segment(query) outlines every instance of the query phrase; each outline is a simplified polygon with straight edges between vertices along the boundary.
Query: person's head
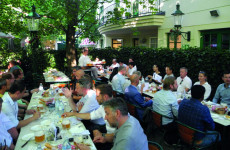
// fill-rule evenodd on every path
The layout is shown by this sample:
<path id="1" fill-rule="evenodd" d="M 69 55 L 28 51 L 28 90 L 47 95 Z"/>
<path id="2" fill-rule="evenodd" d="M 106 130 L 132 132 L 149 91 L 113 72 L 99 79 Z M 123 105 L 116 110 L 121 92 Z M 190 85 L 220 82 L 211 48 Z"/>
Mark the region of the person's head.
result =
<path id="1" fill-rule="evenodd" d="M 157 65 L 153 65 L 153 71 L 155 72 L 159 71 L 159 70 Z"/>
<path id="2" fill-rule="evenodd" d="M 133 74 L 137 74 L 139 77 L 140 79 L 142 75 L 140 71 L 134 71 Z"/>
<path id="3" fill-rule="evenodd" d="M 165 71 L 167 75 L 171 75 L 172 73 L 172 68 L 168 66 L 165 68 Z"/>
<path id="4" fill-rule="evenodd" d="M 130 62 L 129 64 L 129 68 L 132 69 L 134 66 L 135 65 L 134 62 Z"/>
<path id="5" fill-rule="evenodd" d="M 96 88 L 96 96 L 97 96 L 96 98 L 99 104 L 101 104 L 106 101 L 111 99 L 112 97 L 112 93 L 113 89 L 112 91 L 112 86 L 108 84 L 100 84 L 102 85 L 98 85 Z"/>
<path id="6" fill-rule="evenodd" d="M 106 115 L 105 118 L 109 123 L 111 127 L 117 127 L 121 126 L 121 118 L 128 116 L 128 110 L 126 102 L 121 98 L 114 98 L 110 100 L 105 102 L 102 104 L 104 107 Z"/>
<path id="7" fill-rule="evenodd" d="M 81 95 L 86 95 L 88 90 L 90 90 L 92 86 L 92 80 L 89 76 L 85 75 L 80 79 L 79 80 L 76 84 L 76 92 Z"/>
<path id="8" fill-rule="evenodd" d="M 206 73 L 204 71 L 200 71 L 198 77 L 199 81 L 202 82 L 206 82 L 207 78 Z"/>
<path id="9" fill-rule="evenodd" d="M 163 82 L 163 89 L 166 90 L 172 90 L 173 91 L 177 89 L 177 82 L 175 78 L 170 76 L 166 78 Z"/>
<path id="10" fill-rule="evenodd" d="M 15 80 L 19 80 L 23 79 L 24 75 L 21 69 L 16 69 L 11 73 L 13 73 Z"/>
<path id="11" fill-rule="evenodd" d="M 205 89 L 202 85 L 194 85 L 193 87 L 192 85 L 191 92 L 191 97 L 195 99 L 197 99 L 201 101 L 204 99 Z"/>
<path id="12" fill-rule="evenodd" d="M 139 79 L 140 77 L 136 74 L 134 74 L 130 76 L 130 78 L 131 84 L 137 86 L 139 83 Z"/>
<path id="13" fill-rule="evenodd" d="M 15 79 L 13 74 L 11 73 L 4 73 L 3 75 L 2 73 L 2 78 L 6 80 L 7 84 L 7 89 L 8 91 L 13 83 L 14 83 Z"/>
<path id="14" fill-rule="evenodd" d="M 7 84 L 6 79 L 2 78 L 0 78 L 0 89 L 1 93 L 0 94 L 2 93 L 3 94 L 7 89 Z"/>
<path id="15" fill-rule="evenodd" d="M 76 76 L 76 72 L 80 69 L 82 68 L 79 66 L 74 66 L 76 67 L 72 67 L 72 70 L 73 76 Z"/>
<path id="16" fill-rule="evenodd" d="M 114 65 L 118 62 L 117 61 L 116 59 L 113 59 L 112 62 Z"/>
<path id="17" fill-rule="evenodd" d="M 123 66 L 124 62 L 125 61 L 120 60 L 118 61 L 120 66 Z"/>
<path id="18" fill-rule="evenodd" d="M 186 67 L 182 67 L 181 69 L 180 67 L 180 76 L 182 79 L 187 76 L 187 73 L 188 71 Z"/>
<path id="19" fill-rule="evenodd" d="M 80 69 L 76 71 L 76 75 L 75 76 L 77 80 L 81 79 L 83 75 L 84 77 L 85 74 L 84 70 Z"/>
<path id="20" fill-rule="evenodd" d="M 84 47 L 82 51 L 83 55 L 88 55 L 88 48 L 86 47 Z"/>
<path id="21" fill-rule="evenodd" d="M 10 88 L 8 92 L 14 97 L 12 99 L 16 101 L 17 100 L 21 99 L 23 96 L 26 90 L 26 86 L 23 80 L 15 80 L 15 81 Z"/>
<path id="22" fill-rule="evenodd" d="M 132 62 L 134 62 L 132 57 L 129 58 L 129 63 Z"/>
<path id="23" fill-rule="evenodd" d="M 126 68 L 123 66 L 119 66 L 118 71 L 119 73 L 124 74 L 126 73 Z"/>
<path id="24" fill-rule="evenodd" d="M 12 60 L 9 62 L 9 66 L 10 68 L 17 65 L 18 63 L 16 61 Z"/>
<path id="25" fill-rule="evenodd" d="M 227 71 L 223 73 L 223 75 L 222 80 L 223 80 L 225 84 L 230 85 L 230 72 Z"/>

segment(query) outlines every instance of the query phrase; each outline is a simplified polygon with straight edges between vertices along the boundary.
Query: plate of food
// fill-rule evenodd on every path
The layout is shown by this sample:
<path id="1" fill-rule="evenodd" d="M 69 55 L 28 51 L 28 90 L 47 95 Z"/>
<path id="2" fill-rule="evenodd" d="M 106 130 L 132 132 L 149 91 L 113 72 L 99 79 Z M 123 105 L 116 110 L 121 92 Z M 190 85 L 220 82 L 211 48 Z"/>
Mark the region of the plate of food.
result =
<path id="1" fill-rule="evenodd" d="M 228 120 L 230 120 L 230 116 L 229 115 L 225 115 L 224 118 Z"/>

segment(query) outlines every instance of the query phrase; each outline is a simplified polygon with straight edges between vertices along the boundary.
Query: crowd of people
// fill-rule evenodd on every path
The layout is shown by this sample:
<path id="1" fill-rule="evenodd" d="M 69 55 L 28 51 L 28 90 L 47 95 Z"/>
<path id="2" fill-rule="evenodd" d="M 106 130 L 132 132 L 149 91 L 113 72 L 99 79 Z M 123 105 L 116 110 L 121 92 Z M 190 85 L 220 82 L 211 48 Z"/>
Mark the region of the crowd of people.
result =
<path id="1" fill-rule="evenodd" d="M 157 65 L 153 65 L 153 74 L 146 77 L 145 81 L 151 82 L 157 85 L 161 85 L 164 87 L 156 92 L 153 99 L 143 94 L 143 88 L 146 86 L 141 73 L 138 69 L 132 58 L 129 59 L 129 64 L 127 65 L 120 60 L 112 59 L 112 65 L 107 69 L 112 71 L 110 78 L 106 80 L 108 83 L 99 84 L 95 86 L 93 79 L 100 81 L 104 80 L 105 74 L 98 74 L 97 67 L 92 66 L 88 67 L 87 65 L 90 60 L 88 56 L 88 49 L 84 48 L 77 67 L 73 67 L 72 72 L 73 77 L 72 84 L 72 88 L 62 88 L 63 92 L 68 101 L 73 112 L 66 112 L 61 115 L 64 117 L 76 116 L 76 119 L 81 119 L 85 126 L 90 131 L 90 135 L 97 149 L 103 150 L 112 149 L 112 150 L 129 149 L 145 150 L 148 149 L 148 140 L 145 134 L 142 126 L 145 108 L 149 107 L 154 111 L 163 115 L 162 125 L 166 129 L 165 140 L 170 145 L 175 143 L 175 135 L 177 131 L 175 119 L 187 125 L 199 130 L 210 133 L 216 132 L 214 122 L 210 114 L 208 107 L 202 104 L 201 101 L 210 99 L 211 87 L 207 81 L 207 76 L 204 71 L 200 71 L 198 75 L 199 81 L 192 86 L 192 81 L 187 75 L 189 70 L 184 67 L 180 67 L 180 76 L 175 78 L 171 66 L 165 66 L 165 76 L 163 77 Z M 27 109 L 28 101 L 21 98 L 29 96 L 29 94 L 37 91 L 37 89 L 26 91 L 26 87 L 23 78 L 23 70 L 13 62 L 9 68 L 9 72 L 2 75 L 0 79 L 0 144 L 13 150 L 17 140 L 20 129 L 40 117 L 40 113 L 35 110 L 31 110 Z M 222 78 L 224 82 L 218 86 L 214 97 L 212 101 L 215 103 L 225 103 L 230 106 L 230 72 L 224 72 Z M 218 136 L 210 134 L 205 136 L 204 134 L 199 134 L 195 137 L 197 146 L 208 145 L 216 140 Z M 127 106 L 127 102 L 137 106 L 136 110 L 137 114 L 135 117 L 129 114 Z M 78 148 L 82 150 L 91 149 L 83 144 L 78 144 Z M 119 97 L 113 97 L 114 92 L 123 94 L 123 99 Z M 24 114 L 34 114 L 30 118 L 23 120 Z M 187 95 L 185 94 L 191 95 L 191 99 L 183 95 Z M 178 94 L 180 99 L 178 101 Z"/>

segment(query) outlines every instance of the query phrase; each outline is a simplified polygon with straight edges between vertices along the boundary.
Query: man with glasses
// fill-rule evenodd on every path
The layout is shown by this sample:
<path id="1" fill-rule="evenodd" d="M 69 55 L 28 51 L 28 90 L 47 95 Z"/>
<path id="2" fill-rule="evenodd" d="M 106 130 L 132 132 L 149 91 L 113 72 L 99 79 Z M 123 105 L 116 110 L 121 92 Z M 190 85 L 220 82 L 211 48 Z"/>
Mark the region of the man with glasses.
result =
<path id="1" fill-rule="evenodd" d="M 177 89 L 177 93 L 183 94 L 187 92 L 191 89 L 192 85 L 192 83 L 191 79 L 187 76 L 187 73 L 188 71 L 186 67 L 182 67 L 181 69 L 180 67 L 180 75 L 181 76 L 177 77 L 177 83 L 178 87 Z"/>
<path id="2" fill-rule="evenodd" d="M 221 84 L 220 84 L 217 89 L 214 97 L 213 100 L 214 103 L 227 103 L 225 104 L 230 105 L 230 72 L 224 72 L 222 79 L 225 82 Z"/>

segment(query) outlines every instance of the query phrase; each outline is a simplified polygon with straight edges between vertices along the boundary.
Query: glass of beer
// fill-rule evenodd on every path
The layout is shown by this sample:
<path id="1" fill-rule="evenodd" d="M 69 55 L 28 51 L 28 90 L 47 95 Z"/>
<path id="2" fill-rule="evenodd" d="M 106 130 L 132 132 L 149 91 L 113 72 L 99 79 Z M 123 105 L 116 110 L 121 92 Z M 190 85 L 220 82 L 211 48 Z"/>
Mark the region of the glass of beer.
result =
<path id="1" fill-rule="evenodd" d="M 45 139 L 45 135 L 43 131 L 41 130 L 42 131 L 35 132 L 35 141 L 38 143 L 40 143 L 44 141 Z"/>
<path id="2" fill-rule="evenodd" d="M 62 128 L 65 129 L 70 129 L 70 120 L 66 118 L 64 118 L 62 122 Z"/>

